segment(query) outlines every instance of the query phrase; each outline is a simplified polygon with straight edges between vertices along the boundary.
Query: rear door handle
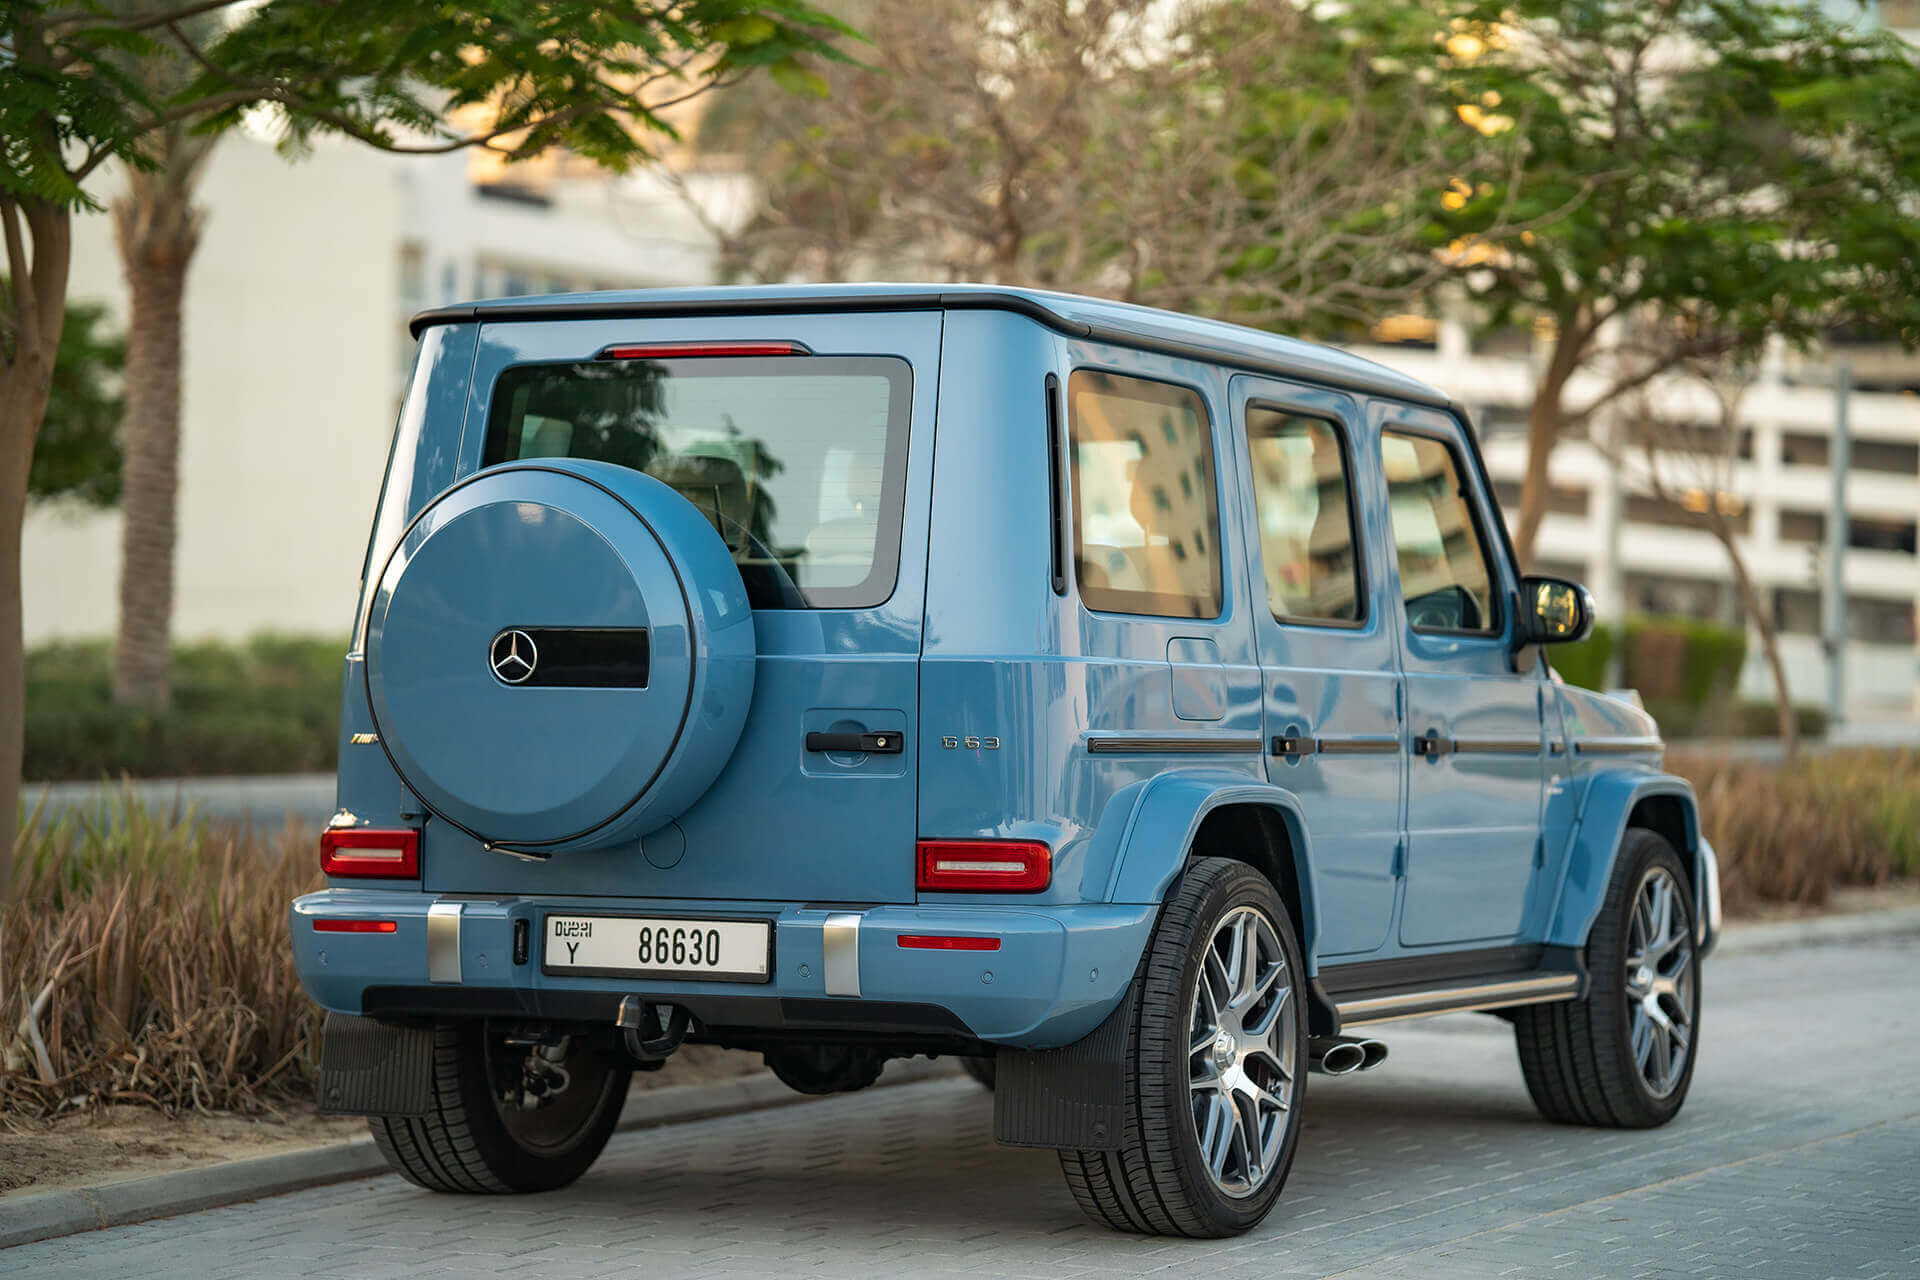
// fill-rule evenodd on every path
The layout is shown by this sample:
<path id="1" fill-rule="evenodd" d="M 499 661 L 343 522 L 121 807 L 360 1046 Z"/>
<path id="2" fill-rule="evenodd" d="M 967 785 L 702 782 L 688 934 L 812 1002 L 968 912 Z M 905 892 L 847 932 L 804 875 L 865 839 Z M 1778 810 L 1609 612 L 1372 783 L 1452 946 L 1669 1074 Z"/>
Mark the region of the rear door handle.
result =
<path id="1" fill-rule="evenodd" d="M 1414 755 L 1436 758 L 1450 754 L 1457 750 L 1457 745 L 1453 739 L 1440 735 L 1438 729 L 1429 729 L 1424 735 L 1413 740 Z"/>
<path id="2" fill-rule="evenodd" d="M 871 732 L 826 732 L 810 731 L 805 736 L 805 749 L 810 752 L 835 752 L 896 754 L 903 752 L 903 734 L 889 731 Z"/>

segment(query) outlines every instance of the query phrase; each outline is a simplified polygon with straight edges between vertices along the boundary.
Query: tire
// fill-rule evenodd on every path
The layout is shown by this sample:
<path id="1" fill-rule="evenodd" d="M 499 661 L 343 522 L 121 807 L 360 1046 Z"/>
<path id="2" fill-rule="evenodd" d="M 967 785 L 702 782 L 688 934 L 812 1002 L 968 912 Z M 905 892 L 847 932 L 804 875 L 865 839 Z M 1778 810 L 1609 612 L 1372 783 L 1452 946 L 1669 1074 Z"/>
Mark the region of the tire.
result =
<path id="1" fill-rule="evenodd" d="M 371 1117 L 368 1126 L 387 1163 L 411 1182 L 433 1191 L 474 1194 L 506 1194 L 551 1191 L 573 1183 L 592 1165 L 615 1128 L 627 1094 L 631 1072 L 608 1061 L 582 1039 L 575 1036 L 562 1063 L 572 1081 L 546 1105 L 527 1112 L 500 1102 L 497 1091 L 515 1079 L 528 1050 L 510 1047 L 482 1021 L 437 1025 L 434 1035 L 432 1111 L 421 1117 Z"/>
<path id="2" fill-rule="evenodd" d="M 1269 880 L 1248 865 L 1225 858 L 1193 859 L 1164 907 L 1134 983 L 1134 1017 L 1129 1031 L 1125 1133 L 1119 1151 L 1061 1151 L 1062 1170 L 1078 1203 L 1091 1219 L 1120 1231 L 1171 1236 L 1220 1237 L 1242 1233 L 1261 1222 L 1278 1199 L 1295 1156 L 1304 1106 L 1308 1058 L 1306 973 L 1291 919 Z M 1255 934 L 1257 965 L 1234 991 L 1262 988 L 1252 975 L 1267 973 L 1265 993 L 1239 1007 L 1230 1022 L 1210 1017 L 1209 997 L 1199 989 L 1204 966 L 1216 992 L 1221 976 L 1208 961 L 1244 919 L 1264 924 L 1265 934 Z M 1209 1050 L 1190 1051 L 1209 1024 L 1238 1046 L 1231 1069 Z M 1202 1124 L 1225 1124 L 1228 1113 L 1234 1117 L 1224 1152 L 1216 1141 L 1213 1162 L 1202 1145 Z M 1268 1101 L 1251 1099 L 1230 1082 L 1239 1079 L 1266 1086 Z M 1250 1123 L 1264 1149 L 1258 1161 L 1246 1159 L 1244 1138 Z M 1232 1032 L 1242 1017 L 1256 1029 Z M 1215 1166 L 1244 1176 L 1216 1177 Z"/>
<path id="3" fill-rule="evenodd" d="M 1689 879 L 1677 853 L 1664 838 L 1646 829 L 1630 828 L 1623 842 L 1612 880 L 1588 941 L 1589 988 L 1584 1000 L 1513 1009 L 1517 1048 L 1528 1090 L 1542 1115 L 1553 1122 L 1613 1128 L 1652 1128 L 1669 1122 L 1684 1104 L 1699 1051 L 1701 980 Z M 1654 921 L 1649 895 L 1660 896 L 1662 884 L 1669 904 L 1665 921 Z M 1643 946 L 1649 924 L 1659 924 L 1663 946 Z M 1629 965 L 1629 954 L 1654 957 L 1649 965 Z M 1684 1031 L 1684 1039 L 1661 1023 L 1661 1019 Z"/>
<path id="4" fill-rule="evenodd" d="M 988 1091 L 993 1091 L 996 1086 L 996 1058 L 989 1056 L 962 1056 L 959 1061 L 967 1074 Z"/>

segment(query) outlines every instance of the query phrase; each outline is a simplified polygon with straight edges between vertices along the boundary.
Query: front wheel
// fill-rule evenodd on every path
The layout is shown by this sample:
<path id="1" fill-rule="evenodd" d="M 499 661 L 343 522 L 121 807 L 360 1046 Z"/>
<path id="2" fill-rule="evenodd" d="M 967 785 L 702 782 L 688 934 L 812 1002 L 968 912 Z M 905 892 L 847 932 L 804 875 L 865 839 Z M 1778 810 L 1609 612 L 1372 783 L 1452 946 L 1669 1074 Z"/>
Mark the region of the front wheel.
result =
<path id="1" fill-rule="evenodd" d="M 1306 976 L 1292 922 L 1271 883 L 1251 866 L 1224 858 L 1194 859 L 1164 909 L 1135 983 L 1137 1005 L 1129 1037 L 1125 1138 L 1118 1151 L 1062 1151 L 1061 1160 L 1069 1187 L 1088 1216 L 1119 1231 L 1218 1238 L 1246 1231 L 1265 1218 L 1280 1194 L 1297 1148 L 1307 1060 Z"/>
<path id="2" fill-rule="evenodd" d="M 1673 847 L 1657 833 L 1637 828 L 1628 830 L 1603 907 L 1591 931 L 1588 948 L 1589 991 L 1582 1001 L 1527 1007 L 1513 1011 L 1517 1045 L 1528 1089 L 1542 1115 L 1555 1122 L 1617 1128 L 1649 1128 L 1664 1124 L 1677 1114 L 1688 1092 L 1699 1047 L 1701 1000 L 1700 966 L 1687 876 Z"/>
<path id="3" fill-rule="evenodd" d="M 433 1035 L 434 1106 L 425 1117 L 371 1117 L 370 1131 L 387 1162 L 411 1182 L 431 1190 L 456 1193 L 501 1194 L 549 1191 L 577 1180 L 597 1158 L 617 1124 L 632 1076 L 577 1035 L 534 1045 L 477 1021 L 437 1025 Z"/>

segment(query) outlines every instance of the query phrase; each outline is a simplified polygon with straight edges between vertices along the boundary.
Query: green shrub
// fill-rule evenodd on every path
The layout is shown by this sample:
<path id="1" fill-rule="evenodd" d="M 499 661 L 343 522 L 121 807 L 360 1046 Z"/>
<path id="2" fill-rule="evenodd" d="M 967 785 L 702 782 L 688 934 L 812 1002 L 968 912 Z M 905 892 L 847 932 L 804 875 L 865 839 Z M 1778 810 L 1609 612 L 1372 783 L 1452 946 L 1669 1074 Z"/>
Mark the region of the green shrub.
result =
<path id="1" fill-rule="evenodd" d="M 1587 689 L 1598 690 L 1604 687 L 1606 668 L 1618 645 L 1616 629 L 1607 625 L 1596 625 L 1587 639 L 1576 643 L 1553 646 L 1550 651 L 1550 664 L 1566 682 Z"/>
<path id="2" fill-rule="evenodd" d="M 340 640 L 263 634 L 237 646 L 213 641 L 175 647 L 171 708 L 159 713 L 116 707 L 111 698 L 111 653 L 106 641 L 54 643 L 27 654 L 25 776 L 31 780 L 89 779 L 126 774 L 138 777 L 325 771 L 335 766 L 343 644 Z"/>

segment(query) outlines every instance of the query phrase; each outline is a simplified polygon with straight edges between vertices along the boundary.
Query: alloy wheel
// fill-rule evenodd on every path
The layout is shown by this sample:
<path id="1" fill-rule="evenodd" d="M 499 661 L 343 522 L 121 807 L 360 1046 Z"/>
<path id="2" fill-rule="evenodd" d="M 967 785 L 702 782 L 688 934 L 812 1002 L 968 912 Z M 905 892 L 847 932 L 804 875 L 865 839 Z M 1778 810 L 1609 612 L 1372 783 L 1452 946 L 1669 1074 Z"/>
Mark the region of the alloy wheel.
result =
<path id="1" fill-rule="evenodd" d="M 1285 1143 L 1295 1087 L 1297 1042 L 1292 1023 L 1293 990 L 1285 952 L 1273 925 L 1253 906 L 1240 906 L 1222 916 L 1206 946 L 1191 998 L 1189 1072 L 1191 1110 L 1204 1164 L 1218 1189 L 1235 1199 L 1253 1195 L 1277 1169 Z"/>
<path id="2" fill-rule="evenodd" d="M 1690 918 L 1679 897 L 1681 890 L 1669 870 L 1655 865 L 1639 885 L 1629 923 L 1625 987 L 1629 1016 L 1630 1046 L 1643 1082 L 1655 1097 L 1670 1095 L 1683 1075 L 1691 1049 L 1698 1002 Z"/>

